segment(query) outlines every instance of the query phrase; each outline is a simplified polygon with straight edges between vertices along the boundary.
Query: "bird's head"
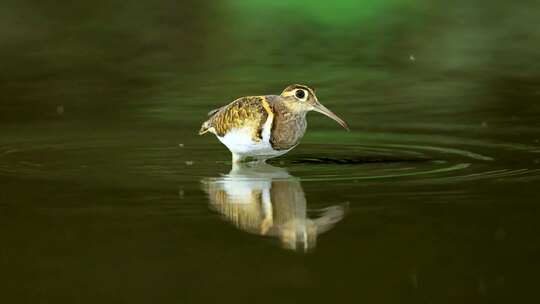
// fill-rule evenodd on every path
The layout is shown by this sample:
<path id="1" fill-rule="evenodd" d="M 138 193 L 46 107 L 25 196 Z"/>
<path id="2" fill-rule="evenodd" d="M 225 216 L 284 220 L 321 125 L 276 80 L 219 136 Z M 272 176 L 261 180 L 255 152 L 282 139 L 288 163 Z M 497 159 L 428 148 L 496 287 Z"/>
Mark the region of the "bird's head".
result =
<path id="1" fill-rule="evenodd" d="M 323 114 L 329 117 L 339 123 L 343 127 L 348 130 L 349 130 L 347 123 L 319 102 L 315 94 L 315 91 L 307 86 L 298 84 L 292 84 L 285 88 L 281 94 L 287 106 L 291 111 L 298 112 L 302 112 L 315 111 Z"/>

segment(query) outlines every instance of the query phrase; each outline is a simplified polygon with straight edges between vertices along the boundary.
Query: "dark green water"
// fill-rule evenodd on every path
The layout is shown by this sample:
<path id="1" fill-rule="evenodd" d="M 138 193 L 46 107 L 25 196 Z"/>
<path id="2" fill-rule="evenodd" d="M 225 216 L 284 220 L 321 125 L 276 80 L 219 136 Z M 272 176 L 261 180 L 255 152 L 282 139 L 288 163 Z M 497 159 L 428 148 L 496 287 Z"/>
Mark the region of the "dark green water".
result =
<path id="1" fill-rule="evenodd" d="M 235 303 L 318 303 L 339 302 L 394 303 L 499 303 L 537 302 L 540 265 L 540 30 L 537 18 L 539 6 L 533 1 L 382 1 L 292 1 L 222 1 L 164 2 L 86 1 L 61 5 L 54 1 L 7 1 L 0 3 L 0 267 L 0 302 L 5 303 Z M 213 137 L 196 135 L 207 112 L 242 95 L 277 94 L 289 83 L 304 83 L 316 88 L 319 100 L 350 123 L 352 132 L 345 132 L 334 122 L 318 114 L 310 114 L 308 131 L 300 147 L 267 166 L 245 166 L 231 171 L 230 153 Z"/>

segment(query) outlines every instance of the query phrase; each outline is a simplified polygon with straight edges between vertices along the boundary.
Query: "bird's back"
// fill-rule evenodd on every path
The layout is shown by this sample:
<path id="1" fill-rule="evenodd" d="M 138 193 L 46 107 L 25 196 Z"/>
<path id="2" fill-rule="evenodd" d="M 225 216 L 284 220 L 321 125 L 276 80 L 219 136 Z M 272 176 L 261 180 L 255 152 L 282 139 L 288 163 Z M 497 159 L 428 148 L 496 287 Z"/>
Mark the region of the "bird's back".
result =
<path id="1" fill-rule="evenodd" d="M 232 130 L 240 128 L 250 128 L 253 132 L 253 140 L 262 139 L 262 129 L 269 115 L 270 107 L 264 96 L 249 96 L 240 98 L 225 106 L 209 112 L 209 117 L 207 121 L 203 123 L 199 134 L 210 132 L 222 137 Z"/>

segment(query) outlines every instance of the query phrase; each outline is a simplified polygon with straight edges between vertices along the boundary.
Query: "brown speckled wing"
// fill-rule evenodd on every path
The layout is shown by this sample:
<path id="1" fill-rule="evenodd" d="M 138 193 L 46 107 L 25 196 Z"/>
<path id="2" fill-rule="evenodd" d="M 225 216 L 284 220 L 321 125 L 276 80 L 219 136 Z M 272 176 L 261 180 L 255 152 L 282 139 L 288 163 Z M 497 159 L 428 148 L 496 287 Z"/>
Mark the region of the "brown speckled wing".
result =
<path id="1" fill-rule="evenodd" d="M 218 136 L 223 136 L 232 129 L 236 128 L 249 127 L 253 129 L 253 139 L 259 141 L 262 137 L 262 128 L 268 117 L 268 113 L 265 108 L 265 103 L 267 104 L 264 96 L 251 96 L 249 97 L 242 97 L 219 109 L 209 118 L 207 126 L 209 128 L 213 127 Z"/>

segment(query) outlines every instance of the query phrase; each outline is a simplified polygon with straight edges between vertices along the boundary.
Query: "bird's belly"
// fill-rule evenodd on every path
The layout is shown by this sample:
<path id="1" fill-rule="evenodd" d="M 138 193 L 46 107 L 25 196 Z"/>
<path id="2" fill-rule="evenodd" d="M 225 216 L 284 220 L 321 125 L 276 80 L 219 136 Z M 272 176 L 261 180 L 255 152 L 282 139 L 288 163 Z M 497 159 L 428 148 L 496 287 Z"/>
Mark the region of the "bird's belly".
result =
<path id="1" fill-rule="evenodd" d="M 264 136 L 258 140 L 252 138 L 253 131 L 249 128 L 239 128 L 231 130 L 221 137 L 217 136 L 218 138 L 232 153 L 244 156 L 262 157 L 266 156 L 273 157 L 280 155 L 287 151 L 279 151 L 273 149 L 268 137 Z"/>

